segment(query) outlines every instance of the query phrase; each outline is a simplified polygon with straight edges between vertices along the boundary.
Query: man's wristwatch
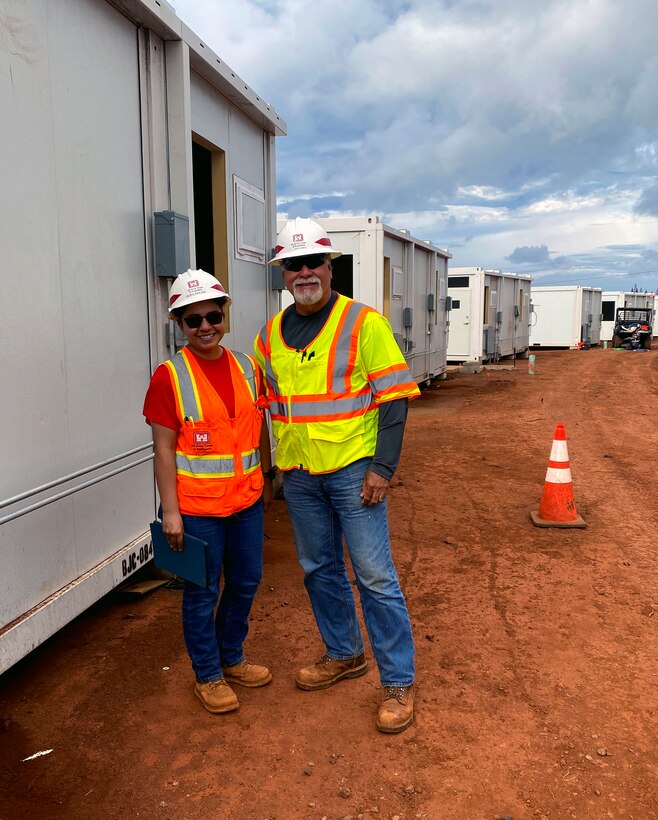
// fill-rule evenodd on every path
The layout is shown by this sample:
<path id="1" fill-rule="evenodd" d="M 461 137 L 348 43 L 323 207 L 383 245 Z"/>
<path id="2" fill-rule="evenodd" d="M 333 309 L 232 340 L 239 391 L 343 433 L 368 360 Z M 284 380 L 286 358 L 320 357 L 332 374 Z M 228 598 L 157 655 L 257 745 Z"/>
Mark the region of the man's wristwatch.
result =
<path id="1" fill-rule="evenodd" d="M 266 471 L 262 471 L 263 473 L 263 477 L 268 479 L 272 479 L 272 480 L 276 477 L 277 473 L 277 469 L 275 467 L 271 467 L 270 469 Z"/>

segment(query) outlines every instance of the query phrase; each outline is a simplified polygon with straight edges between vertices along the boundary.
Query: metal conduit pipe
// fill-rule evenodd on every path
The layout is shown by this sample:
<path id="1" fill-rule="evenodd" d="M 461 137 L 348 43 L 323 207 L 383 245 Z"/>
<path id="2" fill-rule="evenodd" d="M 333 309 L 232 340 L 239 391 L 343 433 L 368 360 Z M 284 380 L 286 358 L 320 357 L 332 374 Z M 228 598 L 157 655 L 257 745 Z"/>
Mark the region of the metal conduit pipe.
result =
<path id="1" fill-rule="evenodd" d="M 89 487 L 100 482 L 153 459 L 154 454 L 152 453 L 131 463 L 89 480 L 55 495 L 8 514 L 0 518 L 0 525 L 4 524 L 50 504 Z M 117 461 L 116 457 L 113 461 Z"/>
<path id="2" fill-rule="evenodd" d="M 21 493 L 15 496 L 0 502 L 0 509 L 57 486 L 101 468 L 153 446 L 152 442 L 140 446 L 70 474 L 30 490 Z"/>

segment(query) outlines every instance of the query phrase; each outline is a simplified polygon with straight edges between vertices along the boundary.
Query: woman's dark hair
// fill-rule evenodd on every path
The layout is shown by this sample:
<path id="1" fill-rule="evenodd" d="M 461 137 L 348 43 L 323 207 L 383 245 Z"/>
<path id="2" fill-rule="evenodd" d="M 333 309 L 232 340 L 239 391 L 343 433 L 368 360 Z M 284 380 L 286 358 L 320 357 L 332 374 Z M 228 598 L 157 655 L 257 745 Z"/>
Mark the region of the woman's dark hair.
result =
<path id="1" fill-rule="evenodd" d="M 186 306 L 171 309 L 170 311 L 171 315 L 177 320 L 181 322 L 183 314 L 190 305 L 184 305 Z M 227 301 L 227 297 L 221 297 L 221 298 L 209 300 L 207 301 L 214 301 L 223 311 Z"/>

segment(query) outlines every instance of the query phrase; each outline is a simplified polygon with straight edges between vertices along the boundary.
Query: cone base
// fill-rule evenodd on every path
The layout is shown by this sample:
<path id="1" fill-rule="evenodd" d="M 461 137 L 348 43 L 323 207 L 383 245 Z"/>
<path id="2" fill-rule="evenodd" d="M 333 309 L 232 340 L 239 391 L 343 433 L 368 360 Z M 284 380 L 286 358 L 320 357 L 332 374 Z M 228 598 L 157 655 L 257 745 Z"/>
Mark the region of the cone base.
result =
<path id="1" fill-rule="evenodd" d="M 587 524 L 580 515 L 577 515 L 576 519 L 572 521 L 566 522 L 551 521 L 540 518 L 537 511 L 531 511 L 530 514 L 533 524 L 538 527 L 545 528 L 586 528 Z"/>

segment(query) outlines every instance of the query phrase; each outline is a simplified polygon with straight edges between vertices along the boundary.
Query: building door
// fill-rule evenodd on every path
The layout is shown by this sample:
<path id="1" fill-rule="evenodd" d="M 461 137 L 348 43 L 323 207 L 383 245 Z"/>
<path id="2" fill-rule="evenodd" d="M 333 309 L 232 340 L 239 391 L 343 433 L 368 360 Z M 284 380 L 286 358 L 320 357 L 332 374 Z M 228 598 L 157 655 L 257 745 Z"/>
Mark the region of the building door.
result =
<path id="1" fill-rule="evenodd" d="M 449 341 L 449 358 L 467 357 L 471 355 L 470 346 L 471 320 L 471 289 L 451 289 L 452 305 L 450 316 Z"/>

